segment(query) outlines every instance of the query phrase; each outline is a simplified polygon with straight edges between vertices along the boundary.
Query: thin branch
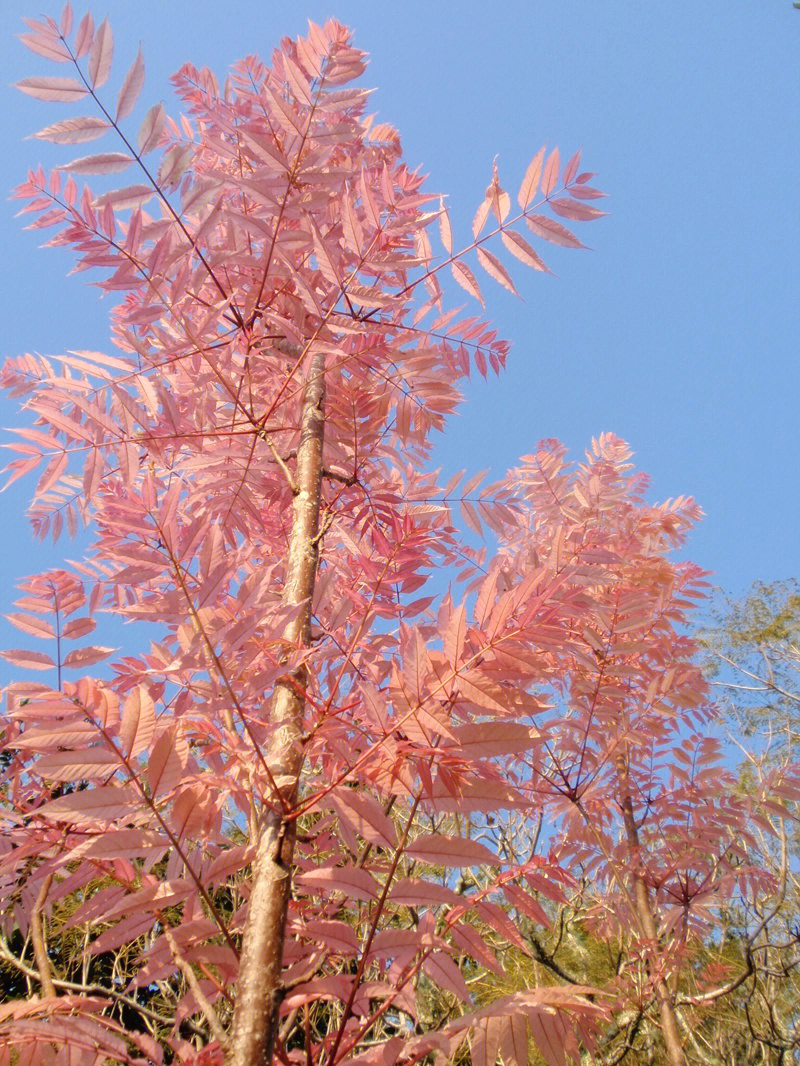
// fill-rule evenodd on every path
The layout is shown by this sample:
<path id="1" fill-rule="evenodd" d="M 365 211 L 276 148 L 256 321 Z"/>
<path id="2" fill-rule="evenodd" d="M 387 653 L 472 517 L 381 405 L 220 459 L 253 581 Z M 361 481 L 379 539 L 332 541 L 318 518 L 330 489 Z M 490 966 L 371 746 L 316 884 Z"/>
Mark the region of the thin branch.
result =
<path id="1" fill-rule="evenodd" d="M 75 982 L 56 978 L 51 981 L 54 986 L 69 992 L 76 992 L 106 997 L 122 1003 L 162 1026 L 173 1027 L 174 1019 L 166 1018 L 140 1003 L 134 998 L 110 988 L 94 983 Z M 41 983 L 39 971 L 25 964 L 14 956 L 4 940 L 0 939 L 0 957 L 27 977 Z M 195 1035 L 206 1038 L 206 1033 L 189 1019 L 185 1019 L 182 1023 Z"/>
<path id="2" fill-rule="evenodd" d="M 54 870 L 44 878 L 30 915 L 30 926 L 31 938 L 38 971 L 38 978 L 45 996 L 55 998 L 56 994 L 44 934 L 42 920 L 42 913 L 54 876 Z"/>
<path id="3" fill-rule="evenodd" d="M 227 1037 L 214 1008 L 206 996 L 191 966 L 183 957 L 170 927 L 165 923 L 163 927 L 165 938 L 175 961 L 184 977 L 210 1027 L 212 1034 L 222 1047 L 226 1047 Z"/>

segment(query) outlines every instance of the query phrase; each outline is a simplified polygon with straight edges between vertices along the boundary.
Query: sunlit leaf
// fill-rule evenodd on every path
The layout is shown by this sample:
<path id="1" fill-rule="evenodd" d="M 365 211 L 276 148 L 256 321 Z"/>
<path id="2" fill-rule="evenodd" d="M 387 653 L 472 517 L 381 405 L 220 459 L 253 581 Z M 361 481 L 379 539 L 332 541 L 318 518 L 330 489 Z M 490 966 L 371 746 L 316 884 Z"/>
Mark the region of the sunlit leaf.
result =
<path id="1" fill-rule="evenodd" d="M 103 135 L 111 126 L 103 119 L 92 116 L 82 116 L 61 121 L 45 128 L 32 135 L 37 138 L 63 144 L 79 143 L 96 139 Z"/>
<path id="2" fill-rule="evenodd" d="M 145 71 L 144 61 L 141 48 L 139 48 L 137 55 L 121 86 L 117 100 L 116 119 L 118 121 L 126 117 L 133 111 L 144 83 Z"/>
<path id="3" fill-rule="evenodd" d="M 543 146 L 536 154 L 529 165 L 521 185 L 518 196 L 518 203 L 524 211 L 535 197 L 538 190 L 541 174 L 545 150 Z"/>
<path id="4" fill-rule="evenodd" d="M 24 93 L 45 101 L 64 102 L 72 102 L 86 96 L 88 91 L 84 85 L 76 79 L 64 77 L 30 77 L 16 83 L 15 87 L 19 89 Z"/>
<path id="5" fill-rule="evenodd" d="M 59 165 L 60 170 L 76 173 L 97 174 L 104 174 L 117 173 L 125 170 L 134 160 L 132 156 L 122 153 L 112 152 L 83 157 L 68 163 Z"/>
<path id="6" fill-rule="evenodd" d="M 461 259 L 453 262 L 451 269 L 454 277 L 459 284 L 463 288 L 480 302 L 483 307 L 484 303 L 483 297 L 474 275 L 467 265 Z"/>
<path id="7" fill-rule="evenodd" d="M 89 66 L 89 79 L 93 88 L 102 87 L 108 79 L 110 72 L 113 55 L 113 36 L 107 17 L 97 28 L 90 51 Z"/>

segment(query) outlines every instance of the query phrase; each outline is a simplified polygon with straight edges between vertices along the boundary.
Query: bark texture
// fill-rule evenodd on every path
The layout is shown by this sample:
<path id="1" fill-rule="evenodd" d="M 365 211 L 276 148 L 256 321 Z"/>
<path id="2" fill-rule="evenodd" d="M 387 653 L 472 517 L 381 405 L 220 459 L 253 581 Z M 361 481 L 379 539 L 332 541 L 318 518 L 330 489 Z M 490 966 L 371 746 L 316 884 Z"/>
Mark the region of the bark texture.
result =
<path id="1" fill-rule="evenodd" d="M 282 793 L 284 807 L 268 810 L 262 819 L 252 873 L 250 898 L 242 945 L 232 1033 L 225 1066 L 270 1066 L 282 993 L 281 980 L 283 945 L 291 888 L 296 823 L 284 816 L 295 806 L 302 761 L 301 739 L 307 672 L 303 665 L 276 686 L 270 713 L 271 733 L 265 756 Z M 310 644 L 311 605 L 318 565 L 324 433 L 324 355 L 315 355 L 312 360 L 303 397 L 300 440 L 297 451 L 292 525 L 285 578 L 284 602 L 293 605 L 304 603 L 306 608 L 288 626 L 286 640 L 302 648 Z"/>

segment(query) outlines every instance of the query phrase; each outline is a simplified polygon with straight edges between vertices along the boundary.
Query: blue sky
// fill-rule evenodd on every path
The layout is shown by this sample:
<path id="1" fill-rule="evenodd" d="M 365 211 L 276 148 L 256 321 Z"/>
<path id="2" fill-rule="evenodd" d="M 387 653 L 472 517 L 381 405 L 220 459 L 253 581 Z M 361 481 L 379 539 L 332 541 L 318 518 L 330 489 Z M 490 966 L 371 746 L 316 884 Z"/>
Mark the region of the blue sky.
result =
<path id="1" fill-rule="evenodd" d="M 187 59 L 223 74 L 230 63 L 253 50 L 267 56 L 282 35 L 303 33 L 306 20 L 335 16 L 355 28 L 356 43 L 372 55 L 365 83 L 378 87 L 373 106 L 401 131 L 408 161 L 428 173 L 430 189 L 447 194 L 454 228 L 465 239 L 497 154 L 501 181 L 513 195 L 530 158 L 544 141 L 568 154 L 582 147 L 585 168 L 597 171 L 610 216 L 578 230 L 593 252 L 542 248 L 556 278 L 512 268 L 524 303 L 485 280 L 489 316 L 514 346 L 505 377 L 471 385 L 466 403 L 438 448 L 437 461 L 449 469 L 491 467 L 498 476 L 543 437 L 559 437 L 579 457 L 592 436 L 610 429 L 631 442 L 640 467 L 651 474 L 653 499 L 693 494 L 708 514 L 688 550 L 729 594 L 740 594 L 753 582 L 798 575 L 800 421 L 797 358 L 800 351 L 797 178 L 800 171 L 800 109 L 797 104 L 800 16 L 789 0 L 739 4 L 725 0 L 518 2 L 319 0 L 277 5 L 234 0 L 221 4 L 183 0 L 111 0 L 92 12 L 110 17 L 116 40 L 114 91 L 142 42 L 148 79 L 132 125 L 149 104 L 163 98 L 174 114 L 167 76 Z M 64 250 L 39 250 L 42 233 L 23 232 L 12 201 L 3 207 L 2 358 L 28 351 L 54 354 L 70 348 L 111 349 L 107 339 L 107 308 L 82 275 L 66 278 L 72 262 Z M 10 191 L 31 165 L 67 159 L 69 151 L 22 138 L 74 110 L 42 103 L 5 89 L 5 150 L 0 161 L 0 186 Z M 20 516 L 34 482 L 23 480 L 0 498 L 4 511 L 0 601 L 8 610 L 15 579 L 72 554 L 69 545 L 35 547 Z M 42 7 L 18 0 L 0 14 L 6 84 L 28 75 L 60 72 L 11 39 Z M 17 423 L 15 404 L 1 398 L 0 426 Z"/>

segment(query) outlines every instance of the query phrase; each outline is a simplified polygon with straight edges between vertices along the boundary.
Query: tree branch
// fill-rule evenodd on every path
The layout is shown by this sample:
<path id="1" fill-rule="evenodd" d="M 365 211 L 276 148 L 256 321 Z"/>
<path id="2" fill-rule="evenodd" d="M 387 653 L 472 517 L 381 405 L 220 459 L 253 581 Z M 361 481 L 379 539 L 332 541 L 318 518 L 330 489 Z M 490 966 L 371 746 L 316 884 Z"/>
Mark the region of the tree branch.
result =
<path id="1" fill-rule="evenodd" d="M 54 876 L 53 871 L 44 878 L 31 912 L 30 921 L 30 927 L 31 939 L 38 972 L 38 979 L 41 985 L 43 994 L 50 998 L 56 998 L 56 991 L 54 986 L 50 962 L 45 941 L 42 920 L 42 913 Z"/>
<path id="2" fill-rule="evenodd" d="M 164 923 L 164 935 L 174 959 L 185 979 L 210 1027 L 212 1034 L 223 1048 L 227 1043 L 227 1037 L 214 1008 L 206 996 L 191 966 L 183 957 L 170 927 Z"/>

